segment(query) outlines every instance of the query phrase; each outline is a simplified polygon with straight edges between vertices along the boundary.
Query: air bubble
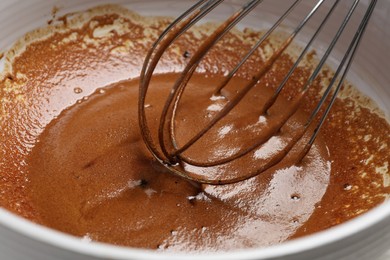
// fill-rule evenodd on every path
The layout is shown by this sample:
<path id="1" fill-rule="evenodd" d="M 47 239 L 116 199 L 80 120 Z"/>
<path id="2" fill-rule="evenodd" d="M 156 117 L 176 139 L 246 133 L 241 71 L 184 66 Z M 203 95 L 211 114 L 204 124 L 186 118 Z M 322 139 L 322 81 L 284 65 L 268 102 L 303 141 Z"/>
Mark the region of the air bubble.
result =
<path id="1" fill-rule="evenodd" d="M 74 93 L 79 94 L 80 94 L 84 91 L 79 87 L 75 87 L 77 88 L 74 88 Z"/>
<path id="2" fill-rule="evenodd" d="M 191 56 L 190 52 L 186 50 L 183 54 L 184 59 L 185 58 L 189 58 Z"/>
<path id="3" fill-rule="evenodd" d="M 292 194 L 294 195 L 291 195 L 291 199 L 294 201 L 296 201 L 300 200 L 300 196 L 296 194 Z"/>
<path id="4" fill-rule="evenodd" d="M 169 247 L 169 245 L 165 245 L 159 244 L 157 245 L 157 249 L 162 250 L 170 248 Z"/>
<path id="5" fill-rule="evenodd" d="M 352 185 L 351 185 L 347 183 L 348 184 L 344 184 L 344 190 L 348 191 L 352 189 Z"/>

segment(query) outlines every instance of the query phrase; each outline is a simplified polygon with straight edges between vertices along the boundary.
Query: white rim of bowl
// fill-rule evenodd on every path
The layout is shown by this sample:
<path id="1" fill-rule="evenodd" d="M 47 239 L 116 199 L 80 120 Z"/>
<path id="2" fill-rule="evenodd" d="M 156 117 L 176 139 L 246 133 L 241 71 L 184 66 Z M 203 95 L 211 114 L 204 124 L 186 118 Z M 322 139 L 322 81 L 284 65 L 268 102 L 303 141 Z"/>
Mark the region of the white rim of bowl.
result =
<path id="1" fill-rule="evenodd" d="M 269 247 L 254 249 L 247 249 L 239 251 L 232 251 L 212 253 L 203 252 L 201 253 L 163 253 L 151 250 L 139 249 L 112 245 L 95 242 L 84 242 L 81 238 L 72 236 L 37 224 L 16 215 L 4 209 L 0 208 L 0 224 L 5 226 L 18 233 L 27 237 L 43 243 L 84 255 L 101 258 L 120 259 L 120 260 L 132 258 L 143 259 L 183 259 L 184 256 L 187 259 L 222 259 L 226 260 L 233 259 L 264 259 L 273 258 L 290 255 L 314 249 L 332 243 L 336 242 L 358 233 L 384 220 L 390 216 L 390 202 L 385 203 L 353 219 L 326 230 L 317 233 Z"/>
<path id="2" fill-rule="evenodd" d="M 80 238 L 73 236 L 39 225 L 10 212 L 0 207 L 0 224 L 24 236 L 46 244 L 84 255 L 101 258 L 119 259 L 118 260 L 133 258 L 142 259 L 181 259 L 201 259 L 205 260 L 210 259 L 216 260 L 221 259 L 227 260 L 232 259 L 261 259 L 276 258 L 314 249 L 339 241 L 358 233 L 390 217 L 390 201 L 385 203 L 351 220 L 326 230 L 317 233 L 269 247 L 249 249 L 239 251 L 235 251 L 212 253 L 207 253 L 203 252 L 198 254 L 180 253 L 163 253 L 150 250 L 146 250 L 112 245 L 95 242 L 85 242 Z"/>

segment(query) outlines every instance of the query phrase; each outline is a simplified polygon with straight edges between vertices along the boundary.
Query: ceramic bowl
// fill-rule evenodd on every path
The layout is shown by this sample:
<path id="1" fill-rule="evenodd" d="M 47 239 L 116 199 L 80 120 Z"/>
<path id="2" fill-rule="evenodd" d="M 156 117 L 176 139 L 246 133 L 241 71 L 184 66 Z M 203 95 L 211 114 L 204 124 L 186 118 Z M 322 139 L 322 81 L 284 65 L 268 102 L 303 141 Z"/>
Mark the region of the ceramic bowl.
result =
<path id="1" fill-rule="evenodd" d="M 63 260 L 67 259 L 80 260 L 107 259 L 200 259 L 204 260 L 231 259 L 279 259 L 290 260 L 313 259 L 348 259 L 352 260 L 361 259 L 376 259 L 385 253 L 390 247 L 390 201 L 385 203 L 350 221 L 319 233 L 270 247 L 231 252 L 193 255 L 181 254 L 162 254 L 157 252 L 83 241 L 77 238 L 40 226 L 0 208 L 0 258 L 10 260 L 30 259 L 35 260 Z M 5 51 L 16 40 L 31 30 L 44 26 L 51 17 L 52 6 L 60 7 L 59 15 L 74 11 L 78 11 L 101 4 L 110 3 L 120 4 L 146 15 L 169 15 L 176 16 L 191 5 L 191 1 L 169 0 L 165 1 L 153 0 L 135 1 L 127 0 L 0 0 L 0 50 Z M 378 103 L 389 119 L 390 111 L 390 18 L 390 1 L 383 0 L 378 3 L 354 64 L 347 78 Z M 251 26 L 256 26 L 259 18 L 255 12 L 247 22 Z M 226 0 L 224 4 L 227 9 L 244 1 L 234 0 Z M 269 15 L 278 8 L 276 1 L 269 3 Z M 223 12 L 215 15 L 216 19 L 225 17 Z M 351 1 L 342 1 L 344 4 Z M 369 1 L 363 1 L 364 5 Z"/>

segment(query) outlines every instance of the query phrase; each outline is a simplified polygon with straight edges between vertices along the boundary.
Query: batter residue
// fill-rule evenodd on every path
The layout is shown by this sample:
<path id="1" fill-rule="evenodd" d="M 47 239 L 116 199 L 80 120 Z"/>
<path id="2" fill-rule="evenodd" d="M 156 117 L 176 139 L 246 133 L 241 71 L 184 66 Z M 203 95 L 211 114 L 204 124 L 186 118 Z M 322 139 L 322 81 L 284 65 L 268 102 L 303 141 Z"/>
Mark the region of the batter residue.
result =
<path id="1" fill-rule="evenodd" d="M 390 128 L 386 120 L 352 97 L 338 99 L 323 129 L 322 134 L 302 164 L 295 166 L 286 161 L 256 177 L 233 185 L 196 187 L 184 180 L 171 174 L 154 160 L 145 147 L 139 133 L 137 109 L 139 70 L 148 47 L 170 20 L 163 18 L 145 18 L 117 6 L 104 6 L 76 15 L 64 24 L 53 25 L 47 31 L 39 32 L 41 38 L 26 45 L 25 51 L 15 46 L 14 54 L 8 53 L 9 66 L 0 86 L 1 107 L 0 166 L 0 205 L 36 222 L 87 239 L 135 247 L 180 251 L 213 251 L 265 246 L 322 230 L 348 220 L 383 202 L 388 194 L 387 178 L 390 155 Z M 246 30 L 231 34 L 208 56 L 191 83 L 191 88 L 178 117 L 179 138 L 185 138 L 217 111 L 223 101 L 204 98 L 196 104 L 198 112 L 192 112 L 192 101 L 203 95 L 208 96 L 225 73 L 258 38 L 259 33 Z M 255 115 L 255 105 L 260 95 L 268 95 L 293 65 L 290 56 L 284 54 L 272 69 L 233 113 L 244 115 L 242 120 L 218 126 L 205 142 L 215 146 L 218 152 L 228 153 L 243 142 L 232 134 L 238 129 L 243 129 L 255 135 L 256 124 L 264 124 L 264 119 Z M 182 39 L 163 59 L 163 63 L 152 83 L 149 111 L 151 119 L 157 117 L 158 107 L 165 101 L 160 98 L 171 88 L 179 70 L 196 47 L 188 43 L 205 36 L 201 29 Z M 327 80 L 328 71 L 324 71 L 311 90 L 296 117 L 283 130 L 288 132 L 310 112 L 317 102 L 322 85 L 321 80 Z M 263 54 L 257 53 L 235 79 L 237 86 L 250 79 L 253 71 L 264 63 Z M 310 72 L 310 67 L 300 67 L 289 82 L 283 95 L 286 100 L 295 94 L 295 88 Z M 202 156 L 202 147 L 195 146 L 193 153 Z M 242 165 L 244 171 L 253 167 L 250 163 Z M 234 88 L 224 93 L 228 98 Z M 349 86 L 343 92 L 354 92 Z"/>

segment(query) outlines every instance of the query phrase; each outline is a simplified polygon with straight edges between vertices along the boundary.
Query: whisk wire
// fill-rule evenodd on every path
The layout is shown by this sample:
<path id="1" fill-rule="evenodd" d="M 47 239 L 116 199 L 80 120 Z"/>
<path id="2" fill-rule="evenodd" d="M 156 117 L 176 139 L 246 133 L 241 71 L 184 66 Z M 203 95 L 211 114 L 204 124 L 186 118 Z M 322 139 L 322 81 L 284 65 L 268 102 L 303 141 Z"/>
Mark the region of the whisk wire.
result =
<path id="1" fill-rule="evenodd" d="M 220 160 L 216 160 L 212 162 L 196 162 L 195 160 L 191 160 L 179 155 L 184 152 L 203 136 L 216 124 L 226 116 L 246 95 L 269 70 L 277 59 L 289 45 L 291 42 L 301 30 L 304 26 L 316 12 L 324 1 L 320 0 L 305 18 L 301 22 L 298 26 L 287 39 L 271 57 L 259 71 L 259 73 L 253 77 L 249 84 L 248 84 L 233 98 L 226 105 L 207 125 L 185 144 L 174 152 L 171 156 L 178 156 L 182 160 L 196 166 L 209 167 L 220 164 L 224 164 L 239 158 L 249 153 L 269 139 L 271 136 L 266 136 L 255 142 L 255 144 L 226 158 Z M 258 48 L 265 39 L 266 38 L 261 38 Z M 181 97 L 177 97 L 178 102 Z M 174 120 L 171 120 L 172 124 L 174 124 Z M 291 12 L 290 8 L 287 12 Z M 276 24 L 280 24 L 278 20 Z M 172 114 L 172 118 L 176 115 Z M 174 138 L 170 139 L 174 141 Z"/>
<path id="2" fill-rule="evenodd" d="M 142 136 L 147 147 L 157 160 L 164 157 L 159 151 L 155 145 L 148 126 L 145 111 L 145 101 L 151 78 L 158 63 L 163 54 L 170 44 L 171 44 L 196 23 L 220 4 L 224 0 L 200 0 L 189 9 L 172 22 L 163 32 L 153 45 L 147 54 L 141 71 L 140 82 L 139 105 L 139 112 L 138 114 L 141 131 Z M 177 27 L 187 16 L 191 16 L 187 20 L 183 22 L 182 26 Z M 159 46 L 165 46 L 165 47 L 158 49 Z M 175 30 L 175 34 L 171 32 Z M 160 161 L 164 163 L 164 160 Z"/>
<path id="3" fill-rule="evenodd" d="M 227 21 L 217 28 L 213 34 L 199 47 L 198 52 L 194 53 L 194 54 L 181 75 L 177 80 L 174 85 L 171 92 L 168 97 L 165 105 L 162 111 L 159 129 L 159 142 L 162 150 L 164 154 L 168 159 L 168 163 L 174 163 L 174 156 L 167 150 L 164 137 L 165 132 L 164 130 L 168 113 L 171 106 L 173 101 L 175 101 L 173 110 L 171 111 L 175 112 L 180 98 L 186 87 L 188 82 L 192 76 L 202 59 L 215 44 L 238 23 L 251 11 L 259 4 L 264 0 L 251 0 L 238 11 L 228 18 Z M 191 144 L 181 149 L 181 153 L 182 152 L 192 145 Z M 172 126 L 169 132 L 172 133 Z M 171 144 L 173 141 L 171 137 Z"/>
<path id="4" fill-rule="evenodd" d="M 338 30 L 335 36 L 334 36 L 325 53 L 321 59 L 315 70 L 307 81 L 303 88 L 303 91 L 307 91 L 307 89 L 311 86 L 313 82 L 321 71 L 330 55 L 348 23 L 360 0 L 355 0 L 353 4 L 352 8 L 350 8 L 348 13 Z"/>
<path id="5" fill-rule="evenodd" d="M 372 0 L 357 31 L 354 36 L 341 62 L 327 88 L 325 92 L 315 110 L 317 115 L 318 112 L 325 102 L 326 98 L 328 97 L 333 87 L 336 82 L 339 75 L 344 67 L 345 63 L 347 63 L 341 77 L 325 110 L 309 141 L 305 147 L 302 151 L 300 158 L 301 159 L 305 156 L 310 149 L 314 142 L 331 109 L 344 82 L 347 74 L 351 66 L 362 37 L 366 28 L 373 11 L 378 0 Z"/>
<path id="6" fill-rule="evenodd" d="M 262 35 L 262 36 L 252 48 L 245 56 L 228 75 L 225 79 L 216 90 L 215 89 L 214 95 L 220 95 L 221 90 L 228 84 L 233 77 L 238 71 L 245 63 L 265 41 L 285 19 L 294 9 L 302 0 L 296 0 L 290 7 L 273 25 L 267 32 Z"/>
<path id="7" fill-rule="evenodd" d="M 283 79 L 276 90 L 274 95 L 270 100 L 270 101 L 266 103 L 264 107 L 264 111 L 267 111 L 275 102 L 277 98 L 287 83 L 288 81 L 296 70 L 303 59 L 312 46 L 313 43 L 317 38 L 320 33 L 324 27 L 326 23 L 333 13 L 333 12 L 340 1 L 338 0 L 334 2 L 334 3 L 322 22 L 321 23 L 318 28 L 313 35 L 295 62 L 292 67 Z"/>

